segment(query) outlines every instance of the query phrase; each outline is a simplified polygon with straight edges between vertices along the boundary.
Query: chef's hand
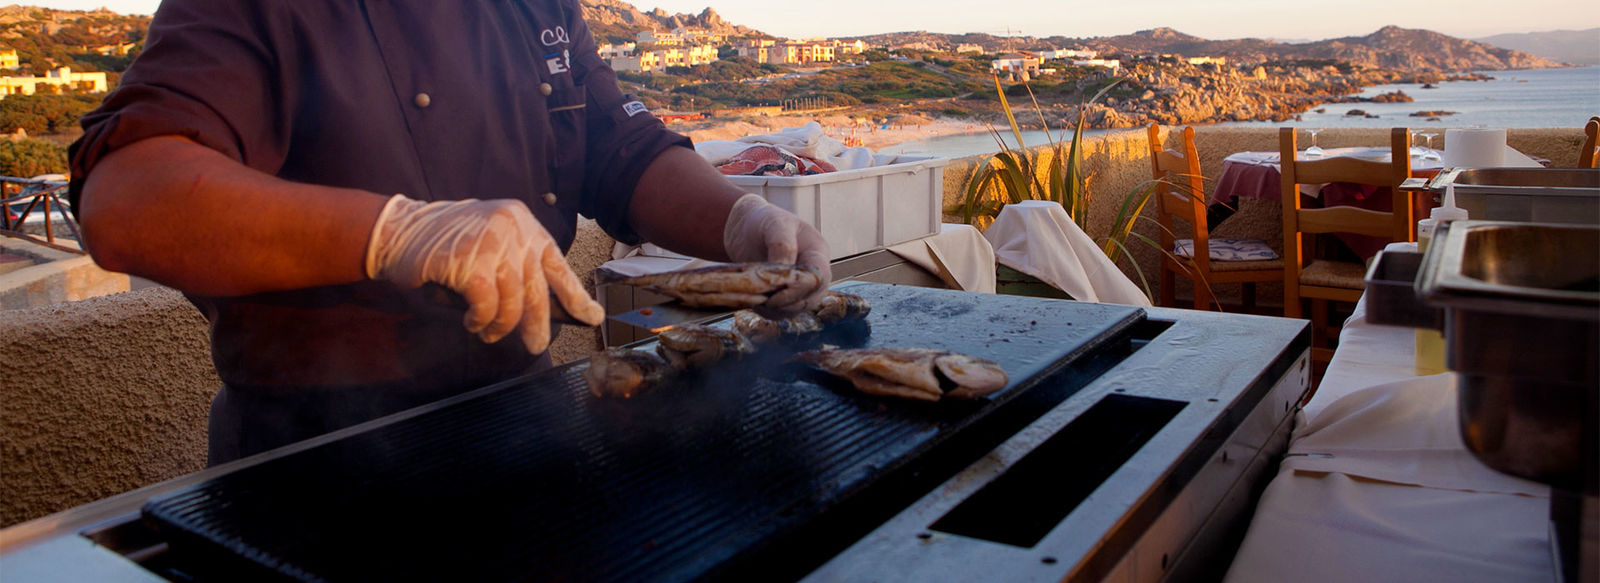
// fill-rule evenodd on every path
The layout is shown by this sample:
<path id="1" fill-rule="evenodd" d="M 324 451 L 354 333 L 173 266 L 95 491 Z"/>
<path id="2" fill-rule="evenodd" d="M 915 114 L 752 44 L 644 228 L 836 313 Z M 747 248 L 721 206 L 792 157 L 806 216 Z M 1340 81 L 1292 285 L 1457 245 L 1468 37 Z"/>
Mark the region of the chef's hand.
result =
<path id="1" fill-rule="evenodd" d="M 730 259 L 737 262 L 766 262 L 807 265 L 816 268 L 823 284 L 814 289 L 789 289 L 774 295 L 763 307 L 768 311 L 783 314 L 815 309 L 831 283 L 830 254 L 827 243 L 816 229 L 788 211 L 769 203 L 757 194 L 745 194 L 732 206 L 724 231 L 724 247 Z"/>
<path id="2" fill-rule="evenodd" d="M 545 352 L 551 340 L 549 303 L 552 293 L 571 316 L 594 327 L 604 319 L 603 309 L 586 293 L 584 286 L 566 263 L 557 244 L 522 202 L 514 200 L 474 200 L 423 202 L 396 195 L 389 200 L 375 224 L 366 255 L 366 273 L 370 278 L 387 280 L 411 289 L 429 282 L 441 284 L 462 295 L 468 304 L 463 326 L 486 343 L 497 342 L 516 328 L 529 353 Z"/>

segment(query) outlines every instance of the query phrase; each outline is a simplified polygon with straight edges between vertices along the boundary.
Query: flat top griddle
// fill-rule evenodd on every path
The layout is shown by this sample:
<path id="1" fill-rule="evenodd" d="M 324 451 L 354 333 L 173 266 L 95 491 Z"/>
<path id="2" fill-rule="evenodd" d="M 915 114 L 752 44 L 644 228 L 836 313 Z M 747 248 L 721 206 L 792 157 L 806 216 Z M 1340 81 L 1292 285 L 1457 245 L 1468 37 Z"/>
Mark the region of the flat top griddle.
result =
<path id="1" fill-rule="evenodd" d="M 585 362 L 501 384 L 449 405 L 253 466 L 148 501 L 144 518 L 171 535 L 175 546 L 237 562 L 235 575 L 308 580 L 431 580 L 680 581 L 706 578 L 732 559 L 774 550 L 766 547 L 868 491 L 884 477 L 1103 345 L 1125 338 L 1145 314 L 1137 308 L 871 284 L 840 286 L 871 300 L 874 309 L 866 322 L 831 330 L 819 341 L 849 346 L 919 346 L 960 351 L 999 362 L 1013 379 L 1008 389 L 972 402 L 916 403 L 868 396 L 786 360 L 796 347 L 767 351 L 744 362 L 688 377 L 631 401 L 592 398 L 581 376 Z"/>

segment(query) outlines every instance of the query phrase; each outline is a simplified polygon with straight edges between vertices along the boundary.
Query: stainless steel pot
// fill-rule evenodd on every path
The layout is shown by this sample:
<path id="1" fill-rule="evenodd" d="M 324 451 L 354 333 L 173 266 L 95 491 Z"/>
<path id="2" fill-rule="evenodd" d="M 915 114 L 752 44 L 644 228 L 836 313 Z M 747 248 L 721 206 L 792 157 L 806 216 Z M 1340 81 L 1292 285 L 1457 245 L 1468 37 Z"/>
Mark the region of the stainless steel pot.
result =
<path id="1" fill-rule="evenodd" d="M 1459 374 L 1460 431 L 1467 448 L 1488 465 L 1503 472 L 1574 490 L 1583 488 L 1585 472 L 1593 474 L 1600 448 L 1596 444 L 1600 382 L 1600 226 L 1459 220 L 1442 227 L 1424 259 L 1419 290 L 1428 302 L 1444 309 L 1448 365 Z"/>

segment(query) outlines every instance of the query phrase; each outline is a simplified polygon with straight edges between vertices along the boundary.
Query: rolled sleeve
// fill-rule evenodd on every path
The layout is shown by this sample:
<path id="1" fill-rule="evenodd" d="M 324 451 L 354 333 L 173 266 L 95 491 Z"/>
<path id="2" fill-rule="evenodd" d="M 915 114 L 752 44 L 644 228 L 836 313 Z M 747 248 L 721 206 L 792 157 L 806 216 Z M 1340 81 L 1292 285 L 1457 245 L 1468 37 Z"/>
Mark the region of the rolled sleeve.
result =
<path id="1" fill-rule="evenodd" d="M 272 173 L 284 163 L 288 139 L 283 113 L 286 103 L 277 55 L 262 45 L 260 30 L 271 18 L 256 3 L 233 0 L 166 0 L 152 22 L 146 48 L 120 84 L 97 109 L 81 118 L 84 133 L 69 149 L 71 176 L 69 195 L 75 209 L 85 180 L 103 158 L 122 147 L 157 136 L 183 136 L 263 172 Z"/>
<path id="2" fill-rule="evenodd" d="M 687 137 L 671 131 L 632 96 L 620 92 L 614 71 L 598 56 L 595 43 L 583 19 L 573 19 L 575 71 L 583 72 L 588 101 L 586 166 L 584 184 L 586 194 L 579 209 L 582 214 L 594 219 L 610 236 L 625 243 L 636 244 L 643 240 L 627 221 L 627 210 L 638 182 L 648 165 L 666 149 L 677 146 L 692 148 L 692 143 Z"/>

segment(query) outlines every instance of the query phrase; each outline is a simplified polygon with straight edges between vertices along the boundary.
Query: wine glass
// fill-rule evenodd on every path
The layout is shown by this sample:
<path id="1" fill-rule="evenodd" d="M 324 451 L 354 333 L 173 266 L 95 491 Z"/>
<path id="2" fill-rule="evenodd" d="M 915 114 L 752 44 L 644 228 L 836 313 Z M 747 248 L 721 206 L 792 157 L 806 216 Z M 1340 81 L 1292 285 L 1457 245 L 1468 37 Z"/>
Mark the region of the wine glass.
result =
<path id="1" fill-rule="evenodd" d="M 1426 149 L 1420 145 L 1419 138 L 1423 132 L 1428 131 L 1423 128 L 1414 128 L 1409 130 L 1411 137 L 1411 146 L 1407 154 L 1413 157 L 1421 157 L 1426 153 Z"/>
<path id="2" fill-rule="evenodd" d="M 1317 134 L 1324 129 L 1317 126 L 1317 128 L 1306 128 L 1307 133 L 1310 135 L 1312 145 L 1305 150 L 1305 155 L 1309 157 L 1320 157 L 1325 154 L 1324 150 L 1318 146 L 1317 139 Z"/>
<path id="3" fill-rule="evenodd" d="M 1435 150 L 1431 147 L 1432 138 L 1439 134 L 1431 130 L 1426 130 L 1419 134 L 1423 137 L 1425 146 L 1422 160 L 1442 160 L 1442 156 Z"/>

